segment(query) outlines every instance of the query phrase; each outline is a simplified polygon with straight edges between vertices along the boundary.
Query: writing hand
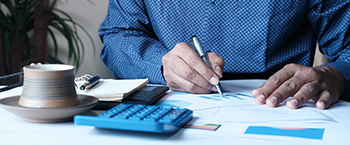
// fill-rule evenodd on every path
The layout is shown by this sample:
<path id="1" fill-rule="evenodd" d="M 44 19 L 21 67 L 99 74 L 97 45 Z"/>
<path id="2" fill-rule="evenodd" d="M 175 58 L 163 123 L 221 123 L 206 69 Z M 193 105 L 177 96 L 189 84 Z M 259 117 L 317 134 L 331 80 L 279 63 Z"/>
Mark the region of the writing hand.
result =
<path id="1" fill-rule="evenodd" d="M 207 52 L 208 58 L 212 66 L 213 70 L 211 70 L 193 48 L 192 46 L 185 42 L 181 42 L 176 45 L 173 49 L 163 56 L 162 60 L 163 66 L 163 75 L 167 83 L 168 87 L 172 90 L 176 91 L 180 91 L 194 93 L 209 93 L 212 91 L 217 91 L 214 85 L 218 84 L 219 80 L 222 76 L 222 70 L 224 66 L 224 60 L 214 52 Z"/>
<path id="2" fill-rule="evenodd" d="M 328 108 L 331 104 L 336 102 L 343 94 L 345 89 L 345 81 L 344 77 L 339 70 L 331 66 L 326 65 L 314 67 L 310 67 L 294 64 L 287 64 L 284 68 L 280 70 L 268 79 L 261 87 L 257 89 L 252 91 L 252 94 L 255 98 L 256 103 L 261 104 L 265 104 L 270 107 L 276 107 L 283 101 L 289 97 L 293 96 L 287 103 L 287 107 L 294 109 L 299 107 L 310 99 L 313 99 L 316 103 L 317 108 L 322 109 Z"/>

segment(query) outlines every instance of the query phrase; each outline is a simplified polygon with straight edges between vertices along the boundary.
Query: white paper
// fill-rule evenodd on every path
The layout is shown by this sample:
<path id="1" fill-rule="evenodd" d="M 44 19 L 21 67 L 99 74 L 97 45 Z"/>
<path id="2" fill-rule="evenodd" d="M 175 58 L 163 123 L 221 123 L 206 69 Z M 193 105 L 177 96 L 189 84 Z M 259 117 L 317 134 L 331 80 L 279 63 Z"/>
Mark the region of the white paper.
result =
<path id="1" fill-rule="evenodd" d="M 76 89 L 77 93 L 77 94 L 81 94 L 93 96 L 105 101 L 113 101 L 120 100 L 120 101 L 123 99 L 124 95 L 129 93 L 140 88 L 141 87 L 146 85 L 148 81 L 148 79 L 134 79 L 124 80 L 106 79 L 101 79 L 99 83 L 91 89 L 83 91 L 79 89 Z"/>

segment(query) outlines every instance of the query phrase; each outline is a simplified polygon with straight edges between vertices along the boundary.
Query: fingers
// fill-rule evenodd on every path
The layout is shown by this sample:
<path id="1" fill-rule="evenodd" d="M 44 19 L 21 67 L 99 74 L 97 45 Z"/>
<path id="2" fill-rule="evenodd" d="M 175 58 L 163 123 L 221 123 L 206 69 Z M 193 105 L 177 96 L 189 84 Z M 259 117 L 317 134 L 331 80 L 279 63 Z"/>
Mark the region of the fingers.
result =
<path id="1" fill-rule="evenodd" d="M 205 93 L 210 93 L 212 90 L 214 86 L 207 82 L 208 87 L 206 88 L 204 88 L 182 78 L 182 77 L 173 74 L 173 76 L 166 76 L 172 78 L 171 80 L 167 80 L 167 84 L 170 90 L 177 91 L 187 92 L 198 93 L 204 94 Z M 166 75 L 168 74 L 163 74 Z M 177 81 L 172 81 L 175 80 Z"/>
<path id="2" fill-rule="evenodd" d="M 208 93 L 212 91 L 214 86 L 219 82 L 219 78 L 215 73 L 222 74 L 220 70 L 215 72 L 210 69 L 205 63 L 202 59 L 192 47 L 192 46 L 186 43 L 179 43 L 168 53 L 162 58 L 163 66 L 163 74 L 166 81 L 171 90 L 184 91 L 195 93 Z M 219 66 L 222 64 L 217 64 L 214 66 Z M 215 60 L 215 57 L 211 57 Z"/>
<path id="3" fill-rule="evenodd" d="M 310 83 L 307 83 L 301 87 L 299 91 L 287 102 L 287 106 L 292 109 L 294 109 L 298 108 L 303 104 L 307 102 L 310 98 L 313 98 L 310 96 L 316 96 L 321 91 L 325 89 L 325 86 L 323 86 L 316 81 L 314 81 Z M 322 96 L 324 97 L 323 93 Z"/>
<path id="4" fill-rule="evenodd" d="M 312 81 L 308 81 L 287 103 L 287 107 L 294 109 L 300 107 L 303 103 L 307 102 L 310 98 L 316 101 L 317 108 L 322 109 L 327 109 L 331 104 L 336 102 L 343 93 L 344 86 L 344 78 L 340 72 L 336 68 L 329 66 L 323 65 L 325 66 L 319 66 L 312 69 L 303 69 L 308 71 L 301 71 Z"/>
<path id="5" fill-rule="evenodd" d="M 209 60 L 211 63 L 212 69 L 219 78 L 222 78 L 223 76 L 223 70 L 225 62 L 224 62 L 223 58 L 216 54 L 217 53 L 211 52 L 207 52 L 207 57 L 208 55 Z"/>
<path id="6" fill-rule="evenodd" d="M 164 65 L 164 76 L 166 80 L 169 85 L 170 89 L 178 91 L 183 91 L 195 93 L 208 93 L 212 91 L 213 85 L 211 84 L 207 81 L 195 70 L 184 61 L 171 61 L 171 64 L 170 62 L 171 67 L 168 67 Z M 176 60 L 176 58 L 169 58 L 172 60 Z M 174 87 L 174 86 L 178 86 L 179 87 Z"/>
<path id="7" fill-rule="evenodd" d="M 175 51 L 174 53 L 178 56 L 180 56 L 183 61 L 187 63 L 188 66 L 199 74 L 205 79 L 213 85 L 217 85 L 219 81 L 219 79 L 215 74 L 205 63 L 202 59 L 193 48 L 189 44 L 185 43 L 178 43 L 179 47 L 177 47 L 179 51 Z M 176 69 L 179 71 L 182 71 L 178 69 Z M 182 72 L 178 72 L 178 74 L 180 73 Z"/>
<path id="8" fill-rule="evenodd" d="M 299 88 L 301 87 L 302 82 L 299 81 L 299 79 L 294 79 L 290 80 L 288 79 L 292 78 L 297 70 L 295 64 L 291 64 L 293 65 L 287 65 L 282 69 L 269 78 L 260 88 L 253 91 L 252 94 L 255 98 L 256 103 L 259 104 L 265 104 L 265 103 L 270 107 L 275 107 L 281 102 L 287 98 L 292 94 Z"/>
<path id="9" fill-rule="evenodd" d="M 183 53 L 185 50 L 180 51 L 176 51 L 177 55 L 181 57 L 189 66 L 190 67 L 205 79 L 213 85 L 217 85 L 219 83 L 219 79 L 216 75 L 205 63 L 202 59 L 197 53 L 189 44 L 185 43 L 183 45 L 188 46 L 187 48 L 183 47 L 181 47 L 179 48 L 186 49 L 188 51 L 185 53 Z M 180 69 L 176 69 L 179 71 L 181 70 Z M 179 44 L 181 45 L 183 44 Z M 182 72 L 178 72 L 180 73 Z M 189 80 L 188 78 L 187 80 Z M 190 48 L 192 49 L 189 49 Z"/>
<path id="10" fill-rule="evenodd" d="M 333 100 L 330 93 L 327 91 L 322 91 L 320 95 L 320 97 L 318 101 L 316 103 L 317 108 L 322 109 L 326 109 L 332 104 Z"/>
<path id="11" fill-rule="evenodd" d="M 291 96 L 294 96 L 285 104 L 290 108 L 295 109 L 300 107 L 310 99 L 316 100 L 316 106 L 320 109 L 325 109 L 329 107 L 332 103 L 335 103 L 344 92 L 345 85 L 344 76 L 334 67 L 325 65 L 312 68 L 300 65 L 293 64 L 289 64 L 272 76 L 264 83 L 257 89 L 252 91 L 252 95 L 254 96 L 257 104 L 265 104 L 270 107 L 274 107 L 278 106 L 281 102 L 285 100 Z"/>

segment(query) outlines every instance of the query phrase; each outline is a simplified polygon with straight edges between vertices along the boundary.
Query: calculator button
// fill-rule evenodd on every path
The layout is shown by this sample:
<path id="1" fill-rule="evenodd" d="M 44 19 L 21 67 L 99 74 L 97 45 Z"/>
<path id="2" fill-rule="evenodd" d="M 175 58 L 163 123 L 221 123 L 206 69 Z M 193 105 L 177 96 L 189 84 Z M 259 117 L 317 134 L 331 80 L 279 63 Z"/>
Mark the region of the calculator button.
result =
<path id="1" fill-rule="evenodd" d="M 120 113 L 122 110 L 116 109 L 112 109 L 114 110 L 109 110 L 108 112 L 116 114 Z M 107 111 L 106 110 L 106 112 L 107 112 Z"/>
<path id="2" fill-rule="evenodd" d="M 163 112 L 168 112 L 172 110 L 172 108 L 161 108 L 163 109 L 159 109 L 156 111 Z"/>
<path id="3" fill-rule="evenodd" d="M 155 106 L 147 106 L 146 109 L 155 110 L 161 107 Z"/>
<path id="4" fill-rule="evenodd" d="M 185 113 L 187 111 L 183 110 L 173 110 L 168 114 L 180 116 L 181 115 Z"/>
<path id="5" fill-rule="evenodd" d="M 167 118 L 163 118 L 159 120 L 159 122 L 166 123 L 170 124 L 173 123 L 174 119 Z"/>
<path id="6" fill-rule="evenodd" d="M 106 118 L 110 118 L 112 116 L 108 114 L 100 114 L 99 117 Z"/>
<path id="7" fill-rule="evenodd" d="M 147 115 L 146 114 L 138 113 L 134 115 L 132 116 L 134 117 L 143 118 Z"/>
<path id="8" fill-rule="evenodd" d="M 168 115 L 166 115 L 162 118 L 167 119 L 175 119 L 179 117 L 178 115 L 166 114 Z"/>
<path id="9" fill-rule="evenodd" d="M 118 105 L 112 108 L 113 109 L 124 109 L 128 108 L 132 106 L 132 104 L 122 104 Z"/>
<path id="10" fill-rule="evenodd" d="M 151 116 L 150 114 L 148 118 L 152 118 L 156 120 L 157 120 L 161 117 L 163 117 L 159 114 L 151 114 Z"/>
<path id="11" fill-rule="evenodd" d="M 151 117 L 147 118 L 143 118 L 143 121 L 146 121 L 153 122 L 157 120 L 154 118 Z"/>
<path id="12" fill-rule="evenodd" d="M 132 116 L 127 119 L 131 120 L 141 120 L 141 117 L 136 116 Z"/>
<path id="13" fill-rule="evenodd" d="M 120 115 L 116 115 L 112 118 L 121 119 L 127 119 L 128 115 L 124 115 L 118 114 Z"/>

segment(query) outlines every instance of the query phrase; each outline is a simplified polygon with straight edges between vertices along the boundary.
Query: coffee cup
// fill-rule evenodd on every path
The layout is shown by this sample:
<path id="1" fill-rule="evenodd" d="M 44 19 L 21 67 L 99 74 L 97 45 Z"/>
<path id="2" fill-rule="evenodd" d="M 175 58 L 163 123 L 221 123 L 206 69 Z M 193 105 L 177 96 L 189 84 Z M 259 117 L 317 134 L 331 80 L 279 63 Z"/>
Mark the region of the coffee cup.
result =
<path id="1" fill-rule="evenodd" d="M 26 66 L 23 68 L 24 76 L 23 86 L 23 90 L 18 103 L 21 106 L 31 108 L 57 108 L 75 106 L 79 104 L 79 102 L 75 88 L 74 81 L 75 67 L 70 65 L 60 64 L 43 64 L 41 65 L 36 65 Z"/>

